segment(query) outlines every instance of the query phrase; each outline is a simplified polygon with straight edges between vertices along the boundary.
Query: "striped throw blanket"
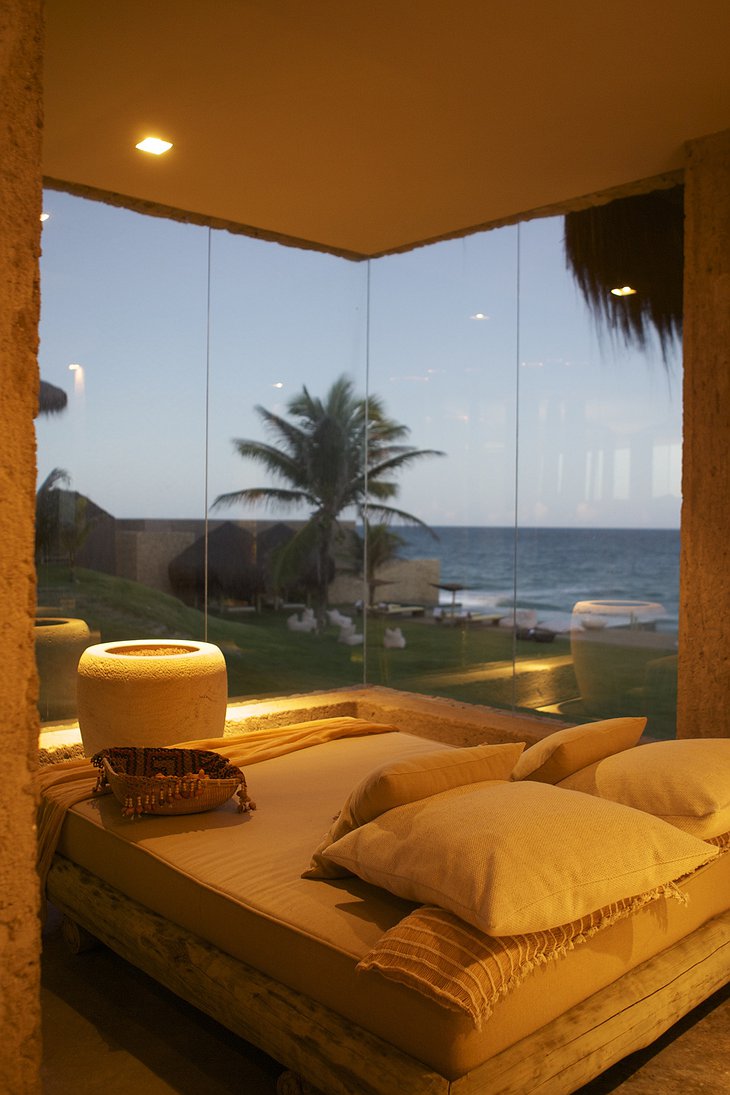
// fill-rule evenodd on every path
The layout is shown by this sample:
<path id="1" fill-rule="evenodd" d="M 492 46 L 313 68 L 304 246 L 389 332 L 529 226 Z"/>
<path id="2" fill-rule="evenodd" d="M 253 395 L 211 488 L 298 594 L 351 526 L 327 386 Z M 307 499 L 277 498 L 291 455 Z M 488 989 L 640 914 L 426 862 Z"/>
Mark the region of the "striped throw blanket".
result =
<path id="1" fill-rule="evenodd" d="M 661 897 L 675 898 L 685 905 L 689 899 L 673 882 L 650 892 L 609 905 L 571 923 L 538 933 L 496 937 L 488 935 L 437 906 L 421 906 L 385 933 L 357 966 L 360 971 L 373 971 L 410 987 L 447 1008 L 465 1013 L 479 1030 L 498 1002 L 521 984 L 528 975 L 538 967 L 566 956 L 574 947 Z M 730 852 L 729 832 L 706 840 L 724 853 Z"/>
<path id="2" fill-rule="evenodd" d="M 370 970 L 408 986 L 447 1008 L 464 1012 L 479 1030 L 501 999 L 520 985 L 533 969 L 563 957 L 578 944 L 586 941 L 598 932 L 660 897 L 672 896 L 685 903 L 688 898 L 671 882 L 649 893 L 612 904 L 569 924 L 534 934 L 496 937 L 487 935 L 437 906 L 420 906 L 383 935 L 358 965 L 358 971 Z"/>

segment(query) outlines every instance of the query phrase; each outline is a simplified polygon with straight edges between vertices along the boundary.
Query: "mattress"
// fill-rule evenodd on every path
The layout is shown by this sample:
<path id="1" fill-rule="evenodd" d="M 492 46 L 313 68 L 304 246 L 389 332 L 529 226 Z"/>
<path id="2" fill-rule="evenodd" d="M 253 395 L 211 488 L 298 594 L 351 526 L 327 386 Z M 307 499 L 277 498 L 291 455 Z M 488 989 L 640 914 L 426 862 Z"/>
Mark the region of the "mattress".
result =
<path id="1" fill-rule="evenodd" d="M 87 800 L 71 808 L 65 820 L 57 851 L 150 909 L 295 990 L 306 994 L 450 1079 L 456 1079 L 699 927 L 730 905 L 730 855 L 721 856 L 694 874 L 683 886 L 690 898 L 688 905 L 662 898 L 601 932 L 559 960 L 535 970 L 519 988 L 500 1002 L 490 1020 L 478 1032 L 467 1018 L 373 972 L 356 973 L 356 965 L 384 933 L 415 906 L 355 878 L 333 881 L 302 879 L 301 874 L 351 788 L 368 772 L 389 760 L 444 748 L 442 744 L 400 732 L 332 741 L 246 768 L 248 791 L 259 807 L 253 814 L 239 815 L 234 801 L 208 813 L 171 817 L 122 818 L 119 804 L 110 796 Z"/>

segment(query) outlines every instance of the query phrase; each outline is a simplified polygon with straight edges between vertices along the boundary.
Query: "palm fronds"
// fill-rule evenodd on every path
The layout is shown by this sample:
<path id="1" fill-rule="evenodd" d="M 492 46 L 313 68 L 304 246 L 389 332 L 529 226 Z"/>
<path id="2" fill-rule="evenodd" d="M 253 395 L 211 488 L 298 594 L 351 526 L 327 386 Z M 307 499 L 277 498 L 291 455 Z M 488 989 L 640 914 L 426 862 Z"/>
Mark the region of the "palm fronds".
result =
<path id="1" fill-rule="evenodd" d="M 288 419 L 259 406 L 255 408 L 271 441 L 265 442 L 249 439 L 235 439 L 234 444 L 238 454 L 262 466 L 279 485 L 244 488 L 217 496 L 213 508 L 238 503 L 311 507 L 307 528 L 280 551 L 280 567 L 289 570 L 315 548 L 320 608 L 326 603 L 326 590 L 330 580 L 332 551 L 342 512 L 350 510 L 361 516 L 368 508 L 384 523 L 397 519 L 413 524 L 424 524 L 417 517 L 385 504 L 397 496 L 399 488 L 394 476 L 417 460 L 443 454 L 433 450 L 422 450 L 404 443 L 410 432 L 407 426 L 387 417 L 381 400 L 376 396 L 365 398 L 356 395 L 352 381 L 344 375 L 335 380 L 323 398 L 313 396 L 305 385 L 287 404 Z"/>

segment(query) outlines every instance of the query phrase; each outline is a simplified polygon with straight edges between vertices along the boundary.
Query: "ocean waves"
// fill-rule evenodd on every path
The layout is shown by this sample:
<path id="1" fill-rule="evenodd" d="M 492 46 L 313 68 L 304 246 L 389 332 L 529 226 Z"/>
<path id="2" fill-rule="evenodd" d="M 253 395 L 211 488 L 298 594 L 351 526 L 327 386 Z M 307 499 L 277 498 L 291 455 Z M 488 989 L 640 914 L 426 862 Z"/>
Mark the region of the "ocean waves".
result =
<path id="1" fill-rule="evenodd" d="M 535 609 L 542 625 L 557 630 L 567 630 L 575 602 L 598 599 L 648 601 L 662 605 L 665 614 L 657 625 L 663 630 L 677 630 L 679 596 L 679 530 L 634 529 L 526 529 L 490 528 L 475 526 L 436 527 L 437 540 L 420 528 L 398 528 L 398 534 L 405 542 L 398 554 L 404 558 L 440 558 L 441 581 L 461 584 L 458 597 L 464 611 L 487 611 L 522 608 Z"/>

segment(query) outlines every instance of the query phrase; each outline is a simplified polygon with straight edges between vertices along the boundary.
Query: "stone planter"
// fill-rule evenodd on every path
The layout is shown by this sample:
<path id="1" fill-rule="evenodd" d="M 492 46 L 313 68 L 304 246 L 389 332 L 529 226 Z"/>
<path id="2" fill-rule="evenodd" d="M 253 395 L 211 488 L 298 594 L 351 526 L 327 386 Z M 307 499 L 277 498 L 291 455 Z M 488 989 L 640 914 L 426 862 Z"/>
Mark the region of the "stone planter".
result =
<path id="1" fill-rule="evenodd" d="M 35 620 L 35 650 L 39 681 L 38 705 L 41 721 L 69 718 L 76 716 L 76 686 L 78 662 L 83 651 L 93 640 L 87 624 L 83 620 L 63 617 L 37 616 Z"/>
<path id="2" fill-rule="evenodd" d="M 78 717 L 85 754 L 89 756 L 102 749 L 114 746 L 167 746 L 183 741 L 223 736 L 227 702 L 227 673 L 223 654 L 216 645 L 189 640 L 148 639 L 104 643 L 86 648 L 78 664 Z"/>

